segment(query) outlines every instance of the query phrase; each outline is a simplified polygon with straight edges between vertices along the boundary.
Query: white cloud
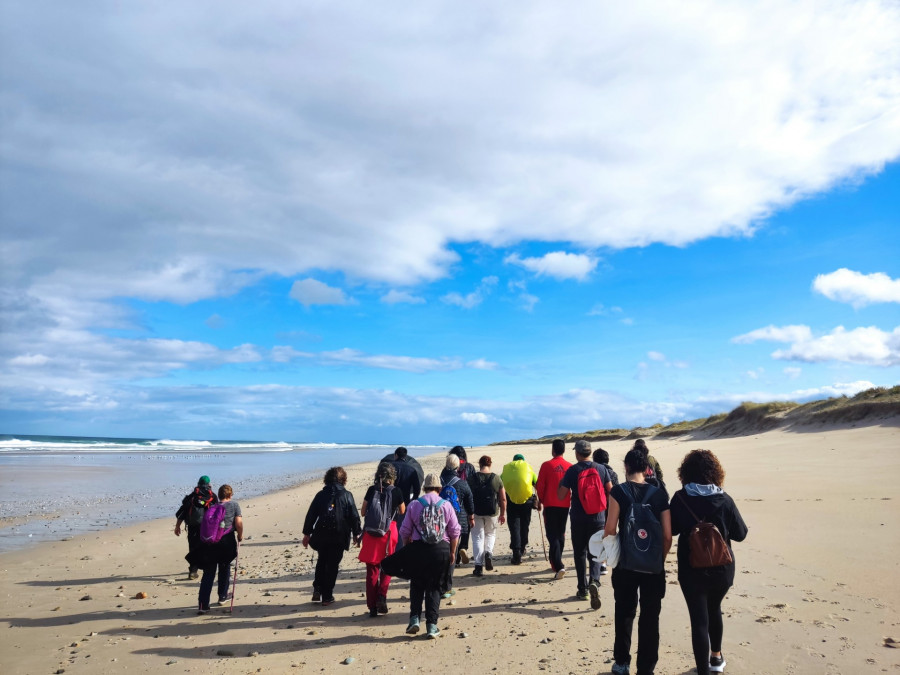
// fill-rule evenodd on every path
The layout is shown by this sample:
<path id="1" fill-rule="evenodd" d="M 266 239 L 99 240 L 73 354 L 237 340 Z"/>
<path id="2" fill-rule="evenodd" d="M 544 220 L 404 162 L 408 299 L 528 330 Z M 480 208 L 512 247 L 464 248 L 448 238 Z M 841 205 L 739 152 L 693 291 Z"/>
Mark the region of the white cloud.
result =
<path id="1" fill-rule="evenodd" d="M 548 253 L 538 258 L 533 257 L 521 259 L 517 254 L 508 255 L 503 262 L 520 266 L 540 276 L 549 276 L 559 280 L 572 279 L 584 281 L 596 267 L 598 260 L 591 256 L 583 254 L 575 254 L 559 251 Z"/>
<path id="2" fill-rule="evenodd" d="M 781 327 L 777 327 L 773 325 L 746 333 L 732 338 L 732 342 L 739 344 L 747 344 L 759 341 L 792 342 L 801 342 L 810 340 L 812 335 L 811 329 L 807 326 L 801 325 L 792 325 Z"/>
<path id="3" fill-rule="evenodd" d="M 381 302 L 387 304 L 422 304 L 426 302 L 423 297 L 416 296 L 409 292 L 393 289 L 381 297 Z"/>
<path id="4" fill-rule="evenodd" d="M 19 356 L 9 359 L 9 364 L 13 366 L 40 366 L 44 365 L 50 361 L 50 358 L 43 354 L 28 354 Z"/>
<path id="5" fill-rule="evenodd" d="M 479 424 L 501 424 L 505 423 L 504 420 L 480 412 L 476 413 L 464 412 L 459 415 L 461 420 L 468 423 Z"/>
<path id="6" fill-rule="evenodd" d="M 885 367 L 900 365 L 900 326 L 892 332 L 886 332 L 874 327 L 862 327 L 847 331 L 843 326 L 839 326 L 829 333 L 815 337 L 808 326 L 788 326 L 779 328 L 772 325 L 734 338 L 732 342 L 747 343 L 762 340 L 790 343 L 788 349 L 779 349 L 772 353 L 773 358 L 783 360 L 794 360 L 808 362 L 824 362 L 833 361 Z"/>
<path id="7" fill-rule="evenodd" d="M 352 298 L 348 298 L 342 289 L 331 287 L 324 283 L 311 278 L 294 281 L 289 296 L 307 307 L 315 305 L 347 305 L 355 302 Z"/>
<path id="8" fill-rule="evenodd" d="M 802 373 L 802 368 L 798 367 L 785 367 L 782 372 L 790 378 L 795 379 L 799 378 Z"/>
<path id="9" fill-rule="evenodd" d="M 540 301 L 539 297 L 529 293 L 523 293 L 519 295 L 519 299 L 522 304 L 522 308 L 529 312 L 533 311 L 535 305 Z"/>
<path id="10" fill-rule="evenodd" d="M 818 275 L 813 283 L 813 289 L 817 292 L 832 300 L 848 303 L 857 308 L 876 303 L 900 303 L 900 279 L 894 279 L 883 273 L 864 274 L 844 268 L 828 274 Z"/>
<path id="11" fill-rule="evenodd" d="M 489 294 L 498 282 L 498 278 L 494 276 L 490 276 L 482 279 L 478 288 L 467 295 L 462 295 L 457 292 L 451 292 L 442 296 L 441 300 L 447 304 L 458 306 L 465 309 L 471 309 L 481 304 L 485 296 Z"/>
<path id="12" fill-rule="evenodd" d="M 483 359 L 476 359 L 466 363 L 466 366 L 473 369 L 482 370 L 497 370 L 498 364 L 494 362 Z"/>
<path id="13" fill-rule="evenodd" d="M 591 308 L 587 315 L 590 316 L 607 316 L 613 314 L 620 314 L 623 312 L 622 308 L 617 306 L 607 307 L 600 303 L 598 303 Z"/>
<path id="14" fill-rule="evenodd" d="M 478 359 L 465 362 L 456 357 L 427 358 L 398 355 L 375 355 L 349 348 L 315 353 L 300 351 L 288 346 L 275 346 L 270 352 L 271 360 L 278 363 L 286 363 L 299 359 L 309 360 L 325 366 L 337 366 L 344 365 L 419 373 L 442 371 L 454 371 L 466 368 L 476 370 L 495 370 L 499 364 L 483 359 Z"/>
<path id="15" fill-rule="evenodd" d="M 225 323 L 222 317 L 218 314 L 214 314 L 208 317 L 204 323 L 210 328 L 216 330 L 220 329 L 224 327 Z"/>
<path id="16" fill-rule="evenodd" d="M 664 354 L 656 351 L 651 351 L 646 354 L 650 360 L 661 362 L 665 362 L 666 358 Z"/>

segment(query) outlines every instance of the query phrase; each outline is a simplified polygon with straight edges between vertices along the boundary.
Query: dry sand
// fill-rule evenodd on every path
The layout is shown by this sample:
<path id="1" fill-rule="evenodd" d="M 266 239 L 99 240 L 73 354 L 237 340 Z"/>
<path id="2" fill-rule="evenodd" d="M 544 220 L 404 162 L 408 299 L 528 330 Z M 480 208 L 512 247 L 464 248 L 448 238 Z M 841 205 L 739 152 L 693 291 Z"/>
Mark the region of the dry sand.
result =
<path id="1" fill-rule="evenodd" d="M 478 672 L 608 673 L 611 665 L 613 599 L 608 576 L 601 589 L 602 609 L 574 599 L 575 578 L 552 581 L 543 555 L 537 519 L 532 521 L 531 552 L 520 567 L 510 567 L 507 528 L 499 528 L 496 571 L 473 579 L 470 565 L 458 571 L 454 604 L 442 603 L 439 640 L 406 637 L 408 585 L 397 579 L 391 587 L 389 615 L 370 620 L 365 609 L 363 566 L 356 561 L 354 548 L 345 556 L 336 590 L 337 603 L 325 609 L 309 602 L 314 553 L 299 546 L 303 516 L 318 483 L 242 502 L 245 524 L 234 615 L 215 609 L 209 615 L 196 616 L 197 581 L 186 581 L 186 540 L 173 535 L 174 518 L 83 536 L 0 555 L 0 590 L 3 600 L 0 672 L 10 674 L 138 672 L 253 673 L 412 671 L 459 672 L 470 667 Z M 734 498 L 751 530 L 746 542 L 735 544 L 738 577 L 725 602 L 725 650 L 728 674 L 900 672 L 900 650 L 886 646 L 885 638 L 900 640 L 900 531 L 896 525 L 900 495 L 900 427 L 890 426 L 795 433 L 776 431 L 751 437 L 708 441 L 670 440 L 649 443 L 671 488 L 678 487 L 675 471 L 686 450 L 705 446 L 717 452 L 727 472 L 726 489 Z M 693 673 L 687 612 L 676 582 L 674 549 L 667 564 L 669 584 L 662 612 L 659 675 Z M 496 470 L 521 451 L 536 469 L 549 455 L 549 446 L 488 447 Z M 359 503 L 375 465 L 358 465 L 350 470 L 350 486 Z M 618 468 L 630 442 L 604 442 Z M 442 456 L 423 459 L 426 471 L 441 467 Z"/>

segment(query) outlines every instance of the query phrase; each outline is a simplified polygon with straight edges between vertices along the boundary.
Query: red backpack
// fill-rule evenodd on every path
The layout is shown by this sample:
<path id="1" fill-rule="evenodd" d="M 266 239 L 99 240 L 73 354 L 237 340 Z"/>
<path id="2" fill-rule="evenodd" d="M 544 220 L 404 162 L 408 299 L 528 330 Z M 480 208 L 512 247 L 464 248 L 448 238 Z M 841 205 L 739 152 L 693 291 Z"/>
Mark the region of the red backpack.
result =
<path id="1" fill-rule="evenodd" d="M 607 509 L 607 499 L 605 487 L 598 471 L 596 467 L 592 466 L 581 471 L 578 476 L 577 491 L 578 499 L 586 515 L 594 515 L 602 512 Z"/>

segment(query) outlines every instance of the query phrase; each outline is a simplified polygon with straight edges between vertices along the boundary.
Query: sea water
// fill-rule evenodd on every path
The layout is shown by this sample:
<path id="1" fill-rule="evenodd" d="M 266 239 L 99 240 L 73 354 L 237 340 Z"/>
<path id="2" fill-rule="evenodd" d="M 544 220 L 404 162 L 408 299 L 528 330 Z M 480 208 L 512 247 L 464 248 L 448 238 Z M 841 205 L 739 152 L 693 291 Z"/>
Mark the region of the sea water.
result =
<path id="1" fill-rule="evenodd" d="M 214 489 L 225 482 L 233 487 L 236 501 L 296 485 L 309 479 L 320 479 L 327 467 L 377 461 L 397 446 L 314 443 L 108 438 L 0 435 L 0 551 L 19 549 L 37 541 L 59 540 L 68 536 L 169 516 L 175 524 L 175 513 L 184 495 L 192 490 L 200 476 L 209 475 Z M 444 449 L 439 446 L 407 446 L 412 456 L 424 456 Z M 296 519 L 302 520 L 307 505 L 297 505 Z"/>

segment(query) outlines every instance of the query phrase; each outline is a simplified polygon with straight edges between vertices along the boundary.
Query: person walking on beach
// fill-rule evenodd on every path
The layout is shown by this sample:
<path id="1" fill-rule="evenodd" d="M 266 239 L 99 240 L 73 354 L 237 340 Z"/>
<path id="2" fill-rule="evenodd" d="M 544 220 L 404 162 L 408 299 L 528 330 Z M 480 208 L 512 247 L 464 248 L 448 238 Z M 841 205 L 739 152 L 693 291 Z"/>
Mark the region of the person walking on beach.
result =
<path id="1" fill-rule="evenodd" d="M 567 470 L 573 465 L 563 458 L 565 451 L 565 442 L 561 439 L 554 439 L 551 446 L 552 459 L 542 463 L 539 472 L 536 487 L 537 496 L 543 507 L 543 515 L 549 547 L 549 562 L 556 579 L 563 579 L 566 569 L 562 561 L 562 553 L 564 549 L 565 534 L 571 500 L 568 494 L 563 498 L 558 497 L 559 484 Z"/>
<path id="2" fill-rule="evenodd" d="M 512 552 L 511 565 L 521 565 L 523 555 L 528 546 L 531 517 L 533 509 L 540 510 L 540 503 L 535 492 L 535 485 L 537 481 L 537 475 L 522 454 L 516 454 L 511 462 L 504 466 L 501 475 L 501 480 L 507 495 L 507 524 L 510 534 L 510 545 Z"/>
<path id="3" fill-rule="evenodd" d="M 394 484 L 396 471 L 393 465 L 383 461 L 376 470 L 375 483 L 368 488 L 361 509 L 363 520 L 362 543 L 358 559 L 366 565 L 366 593 L 369 616 L 374 617 L 388 612 L 387 597 L 391 577 L 383 573 L 380 567 L 381 560 L 395 551 L 398 538 L 398 529 L 393 516 L 398 512 L 405 512 L 406 508 L 402 493 Z"/>
<path id="4" fill-rule="evenodd" d="M 678 550 L 678 580 L 687 605 L 691 623 L 692 645 L 698 675 L 724 671 L 726 663 L 722 652 L 723 622 L 721 603 L 735 580 L 735 563 L 731 542 L 742 541 L 747 537 L 748 530 L 734 501 L 723 489 L 725 472 L 715 455 L 709 450 L 693 450 L 687 454 L 678 470 L 678 476 L 683 487 L 675 493 L 671 502 L 672 533 L 679 535 Z M 727 554 L 717 559 L 707 558 L 702 567 L 692 565 L 692 561 L 702 551 L 693 551 L 698 535 L 692 534 L 700 522 L 713 524 L 727 548 Z M 725 563 L 718 565 L 710 565 L 715 562 Z"/>
<path id="5" fill-rule="evenodd" d="M 440 634 L 438 623 L 442 586 L 446 581 L 459 539 L 460 526 L 453 506 L 446 500 L 440 498 L 441 483 L 439 477 L 432 473 L 425 477 L 423 496 L 411 502 L 399 534 L 406 546 L 415 543 L 413 571 L 410 577 L 410 618 L 406 632 L 413 635 L 419 632 L 423 601 L 425 606 L 427 638 L 437 638 Z"/>
<path id="6" fill-rule="evenodd" d="M 625 483 L 613 487 L 610 494 L 605 534 L 619 537 L 620 558 L 612 574 L 615 604 L 614 621 L 615 631 L 612 674 L 626 675 L 630 672 L 632 631 L 637 608 L 640 603 L 640 616 L 638 626 L 637 675 L 652 675 L 658 661 L 659 641 L 659 616 L 666 589 L 664 562 L 672 543 L 672 529 L 668 501 L 665 491 L 646 482 L 647 458 L 640 450 L 632 449 L 626 454 L 624 462 L 627 479 Z M 640 542 L 632 547 L 631 542 Z"/>
<path id="7" fill-rule="evenodd" d="M 460 461 L 460 465 L 458 469 L 458 476 L 463 480 L 468 481 L 477 471 L 476 467 L 468 461 L 466 451 L 462 446 L 456 445 L 450 451 L 450 453 L 458 457 Z"/>
<path id="8" fill-rule="evenodd" d="M 570 467 L 563 476 L 556 495 L 562 500 L 571 495 L 570 519 L 571 535 L 577 579 L 577 599 L 586 600 L 590 597 L 591 607 L 596 610 L 602 605 L 599 597 L 600 577 L 600 561 L 595 559 L 588 546 L 591 536 L 604 528 L 609 491 L 612 487 L 611 479 L 606 468 L 591 461 L 591 444 L 585 440 L 578 440 L 575 444 L 576 464 Z"/>
<path id="9" fill-rule="evenodd" d="M 200 526 L 206 509 L 217 501 L 216 494 L 210 489 L 210 478 L 204 474 L 198 481 L 197 487 L 190 493 L 183 498 L 182 503 L 176 513 L 176 521 L 174 532 L 176 536 L 180 536 L 182 523 L 186 524 L 189 551 L 185 558 L 187 560 L 198 551 L 200 544 Z M 198 568 L 189 562 L 189 570 L 188 579 L 193 580 L 199 577 Z"/>
<path id="10" fill-rule="evenodd" d="M 404 498 L 404 504 L 408 507 L 409 503 L 420 496 L 423 476 L 423 470 L 417 461 L 409 455 L 407 448 L 400 446 L 394 451 L 392 462 L 395 468 L 397 475 L 395 483 L 402 493 Z M 397 514 L 397 523 L 399 529 L 405 517 L 404 513 Z M 403 546 L 402 540 L 398 544 L 399 548 Z"/>
<path id="11" fill-rule="evenodd" d="M 218 506 L 214 505 L 208 509 L 201 527 L 201 542 L 196 553 L 192 555 L 189 562 L 202 570 L 198 600 L 200 614 L 204 614 L 210 610 L 210 599 L 213 586 L 218 572 L 218 604 L 223 606 L 229 597 L 228 590 L 230 579 L 231 563 L 237 558 L 238 544 L 243 538 L 243 524 L 241 508 L 238 502 L 232 500 L 233 491 L 230 485 L 224 484 L 218 489 Z M 202 539 L 216 538 L 209 533 L 213 510 L 220 512 L 218 516 L 219 520 L 213 524 L 219 538 L 214 541 L 206 542 Z"/>
<path id="12" fill-rule="evenodd" d="M 666 490 L 666 486 L 663 480 L 663 475 L 661 467 L 659 463 L 653 456 L 649 454 L 649 449 L 646 443 L 643 439 L 637 439 L 633 445 L 633 449 L 640 451 L 646 456 L 648 461 L 647 482 L 651 484 Z"/>
<path id="13" fill-rule="evenodd" d="M 482 577 L 484 569 L 493 570 L 493 548 L 496 536 L 496 526 L 499 518 L 499 524 L 505 524 L 507 503 L 506 494 L 500 476 L 491 472 L 492 459 L 485 454 L 479 460 L 480 469 L 469 482 L 473 496 L 475 515 L 472 537 L 474 560 L 473 576 Z"/>
<path id="14" fill-rule="evenodd" d="M 457 515 L 461 530 L 460 538 L 453 565 L 455 567 L 469 562 L 468 548 L 470 531 L 474 523 L 474 501 L 471 489 L 467 481 L 459 477 L 460 459 L 456 454 L 448 454 L 445 463 L 445 467 L 440 475 L 441 484 L 445 487 L 449 485 L 453 487 L 457 494 L 460 510 Z"/>
<path id="15" fill-rule="evenodd" d="M 599 448 L 594 451 L 592 457 L 594 462 L 605 467 L 609 473 L 613 487 L 619 484 L 618 474 L 612 469 L 609 463 L 610 459 L 607 451 L 601 448 Z M 605 560 L 601 562 L 599 572 L 601 576 L 608 573 L 606 562 Z"/>
<path id="16" fill-rule="evenodd" d="M 324 607 L 333 604 L 335 600 L 333 594 L 339 566 L 345 551 L 349 550 L 351 538 L 358 546 L 362 535 L 360 519 L 352 493 L 346 490 L 347 474 L 343 467 L 332 467 L 324 474 L 324 488 L 314 497 L 304 520 L 302 545 L 306 548 L 311 546 L 318 554 L 313 586 L 312 602 L 320 602 Z"/>

